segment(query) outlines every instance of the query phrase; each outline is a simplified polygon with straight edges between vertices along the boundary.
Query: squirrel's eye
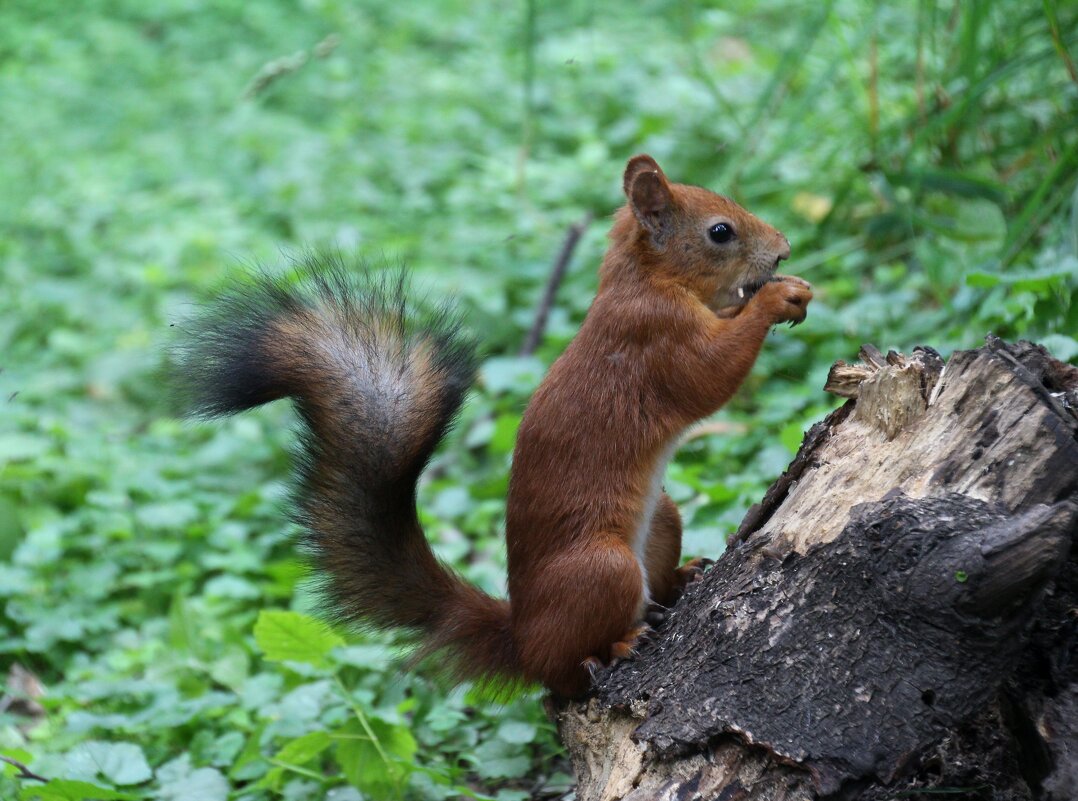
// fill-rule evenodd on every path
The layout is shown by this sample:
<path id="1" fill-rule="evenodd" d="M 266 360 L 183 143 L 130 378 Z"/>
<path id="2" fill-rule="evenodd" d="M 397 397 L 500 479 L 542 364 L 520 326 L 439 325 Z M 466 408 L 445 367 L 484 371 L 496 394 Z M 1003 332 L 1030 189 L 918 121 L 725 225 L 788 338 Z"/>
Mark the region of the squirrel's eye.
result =
<path id="1" fill-rule="evenodd" d="M 717 223 L 709 229 L 708 234 L 710 239 L 715 243 L 722 244 L 730 241 L 735 237 L 735 233 L 733 227 L 727 223 Z"/>

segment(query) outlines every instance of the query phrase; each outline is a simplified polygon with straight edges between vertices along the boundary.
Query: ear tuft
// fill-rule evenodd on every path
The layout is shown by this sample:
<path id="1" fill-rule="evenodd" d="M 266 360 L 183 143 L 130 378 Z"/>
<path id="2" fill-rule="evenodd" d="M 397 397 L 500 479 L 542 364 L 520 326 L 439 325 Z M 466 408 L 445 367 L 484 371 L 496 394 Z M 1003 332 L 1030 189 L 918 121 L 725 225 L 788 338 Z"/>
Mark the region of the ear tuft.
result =
<path id="1" fill-rule="evenodd" d="M 640 154 L 631 158 L 628 162 L 624 173 L 623 182 L 623 189 L 626 196 L 629 197 L 632 185 L 637 176 L 645 172 L 651 172 L 658 173 L 665 181 L 665 176 L 659 164 L 650 156 L 646 154 Z"/>

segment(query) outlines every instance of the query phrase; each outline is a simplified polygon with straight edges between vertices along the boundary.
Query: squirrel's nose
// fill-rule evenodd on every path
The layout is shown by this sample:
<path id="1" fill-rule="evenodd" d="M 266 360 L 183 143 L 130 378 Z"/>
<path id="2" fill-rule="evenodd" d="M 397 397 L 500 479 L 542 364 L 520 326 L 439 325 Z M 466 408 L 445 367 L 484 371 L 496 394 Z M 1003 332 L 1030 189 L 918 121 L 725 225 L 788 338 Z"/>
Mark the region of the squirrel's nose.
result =
<path id="1" fill-rule="evenodd" d="M 776 264 L 781 261 L 789 258 L 791 251 L 789 242 L 785 236 L 779 233 L 779 242 L 776 254 Z"/>

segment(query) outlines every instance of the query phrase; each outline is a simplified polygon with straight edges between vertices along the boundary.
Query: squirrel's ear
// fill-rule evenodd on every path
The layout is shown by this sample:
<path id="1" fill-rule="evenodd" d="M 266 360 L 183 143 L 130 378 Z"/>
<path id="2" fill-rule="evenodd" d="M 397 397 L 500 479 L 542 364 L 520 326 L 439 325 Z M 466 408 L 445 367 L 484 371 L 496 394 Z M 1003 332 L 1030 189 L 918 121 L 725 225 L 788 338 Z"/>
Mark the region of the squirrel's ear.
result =
<path id="1" fill-rule="evenodd" d="M 650 156 L 646 154 L 640 154 L 631 158 L 628 162 L 624 173 L 623 182 L 623 189 L 626 196 L 631 198 L 631 188 L 634 180 L 641 172 L 652 172 L 657 173 L 665 179 L 665 176 L 659 164 Z"/>
<path id="2" fill-rule="evenodd" d="M 624 176 L 624 190 L 634 215 L 643 227 L 654 235 L 661 235 L 671 209 L 672 197 L 666 177 L 655 160 L 646 155 L 637 155 L 628 162 Z"/>

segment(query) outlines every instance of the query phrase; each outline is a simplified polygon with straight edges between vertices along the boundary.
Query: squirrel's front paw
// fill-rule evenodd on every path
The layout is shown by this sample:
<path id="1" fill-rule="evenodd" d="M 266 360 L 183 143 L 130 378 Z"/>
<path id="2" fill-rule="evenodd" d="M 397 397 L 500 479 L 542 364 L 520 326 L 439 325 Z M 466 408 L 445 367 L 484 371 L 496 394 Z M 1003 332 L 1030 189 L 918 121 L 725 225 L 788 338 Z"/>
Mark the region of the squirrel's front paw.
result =
<path id="1" fill-rule="evenodd" d="M 813 296 L 811 285 L 802 279 L 794 276 L 777 275 L 758 291 L 754 299 L 759 301 L 765 307 L 772 323 L 790 322 L 795 325 L 803 321 L 807 313 L 807 306 Z"/>

